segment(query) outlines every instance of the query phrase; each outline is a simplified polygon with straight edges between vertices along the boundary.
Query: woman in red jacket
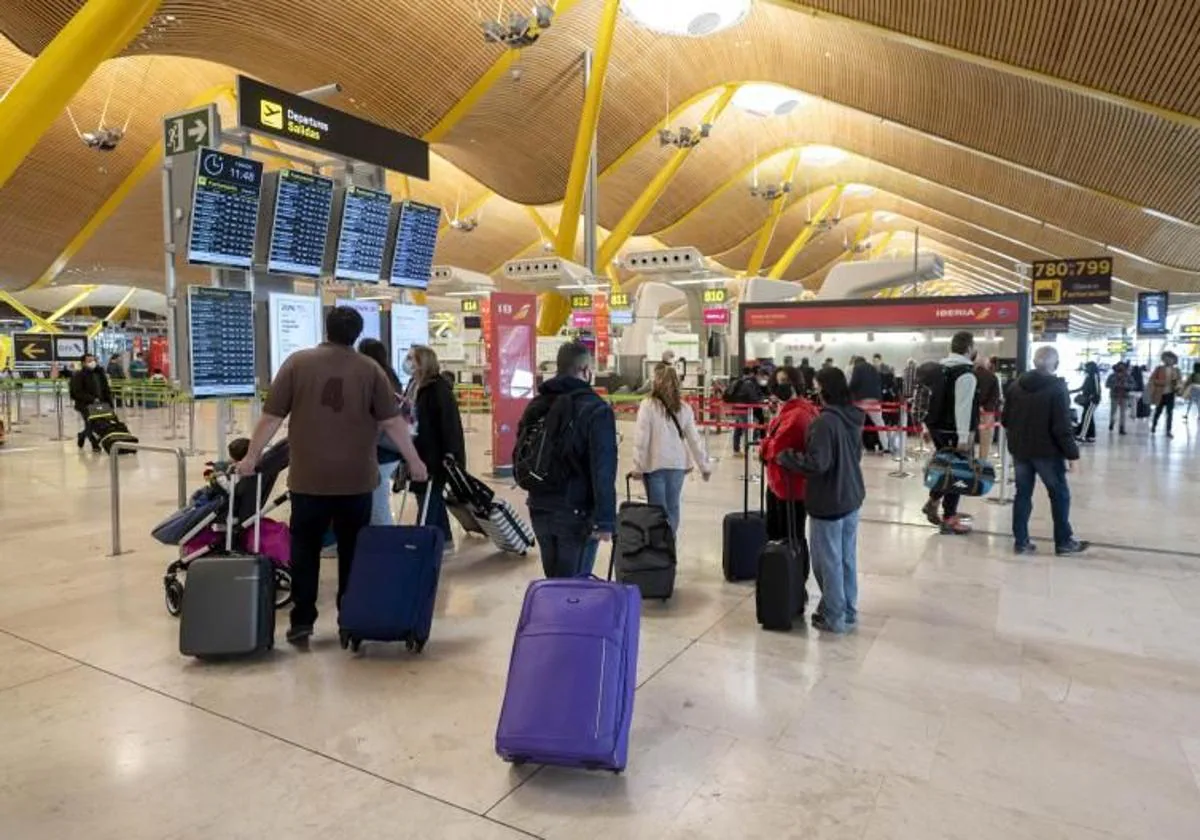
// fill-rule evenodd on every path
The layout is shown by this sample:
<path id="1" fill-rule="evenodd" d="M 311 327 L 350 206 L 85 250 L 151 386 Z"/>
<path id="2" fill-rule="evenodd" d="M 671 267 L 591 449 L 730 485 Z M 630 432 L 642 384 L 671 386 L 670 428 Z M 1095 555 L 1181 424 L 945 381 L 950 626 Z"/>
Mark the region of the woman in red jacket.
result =
<path id="1" fill-rule="evenodd" d="M 795 526 L 796 549 L 804 560 L 804 570 L 808 568 L 808 555 L 805 531 L 806 515 L 804 502 L 805 494 L 805 479 L 803 474 L 786 470 L 777 463 L 777 456 L 786 450 L 805 451 L 808 426 L 819 414 L 815 405 L 803 396 L 803 381 L 798 371 L 790 366 L 779 369 L 787 375 L 787 383 L 778 395 L 784 399 L 777 415 L 770 422 L 766 436 L 761 445 L 761 457 L 765 465 L 768 485 L 767 498 L 767 524 L 768 538 L 774 540 L 787 540 L 787 506 L 791 505 Z"/>

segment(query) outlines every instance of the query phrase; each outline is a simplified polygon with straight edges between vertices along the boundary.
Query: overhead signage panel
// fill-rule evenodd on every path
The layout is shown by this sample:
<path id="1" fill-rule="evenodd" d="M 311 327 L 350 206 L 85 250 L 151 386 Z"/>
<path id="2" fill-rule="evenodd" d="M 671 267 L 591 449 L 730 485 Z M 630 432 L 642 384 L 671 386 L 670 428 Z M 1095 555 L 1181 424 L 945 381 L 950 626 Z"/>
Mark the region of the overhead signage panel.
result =
<path id="1" fill-rule="evenodd" d="M 593 306 L 593 300 L 590 294 L 575 293 L 570 295 L 569 299 L 569 303 L 572 310 L 592 310 Z"/>
<path id="2" fill-rule="evenodd" d="M 1107 351 L 1109 355 L 1113 355 L 1122 356 L 1133 352 L 1134 348 L 1133 340 L 1128 338 L 1117 338 L 1115 339 L 1109 339 L 1107 343 Z"/>
<path id="3" fill-rule="evenodd" d="M 1167 316 L 1169 297 L 1168 292 L 1142 292 L 1137 295 L 1137 335 L 1142 336 L 1163 336 L 1168 334 Z"/>
<path id="4" fill-rule="evenodd" d="M 351 185 L 345 192 L 334 274 L 335 279 L 370 282 L 379 282 L 382 271 L 390 217 L 391 196 L 387 193 Z"/>
<path id="5" fill-rule="evenodd" d="M 988 302 L 949 302 L 945 303 L 917 302 L 823 305 L 803 304 L 753 305 L 743 306 L 745 330 L 852 328 L 920 327 L 933 328 L 968 328 L 982 326 L 1017 327 L 1021 317 L 1020 298 L 1001 297 Z"/>
<path id="6" fill-rule="evenodd" d="M 215 103 L 211 103 L 205 106 L 184 112 L 166 116 L 163 123 L 164 135 L 164 157 L 171 157 L 195 151 L 202 147 L 215 145 L 220 132 L 219 117 Z"/>
<path id="7" fill-rule="evenodd" d="M 628 293 L 624 292 L 618 292 L 614 291 L 609 293 L 609 305 L 610 309 L 626 309 L 630 307 L 630 299 Z"/>
<path id="8" fill-rule="evenodd" d="M 239 123 L 242 127 L 324 151 L 330 154 L 375 165 L 425 180 L 429 179 L 429 146 L 425 141 L 381 126 L 344 112 L 243 76 L 238 76 Z"/>
<path id="9" fill-rule="evenodd" d="M 1111 302 L 1113 259 L 1107 255 L 1101 257 L 1037 261 L 1030 263 L 1030 274 L 1032 281 L 1033 303 L 1040 306 L 1054 306 L 1070 304 L 1107 304 Z"/>
<path id="10" fill-rule="evenodd" d="M 1032 312 L 1033 332 L 1044 335 L 1053 334 L 1064 334 L 1070 332 L 1070 309 L 1046 309 Z"/>
<path id="11" fill-rule="evenodd" d="M 727 301 L 727 290 L 724 288 L 707 288 L 703 290 L 703 303 L 707 305 L 724 305 Z"/>
<path id="12" fill-rule="evenodd" d="M 248 290 L 192 286 L 188 290 L 188 348 L 190 363 L 192 395 L 196 398 L 229 397 L 249 397 L 255 394 L 255 354 L 253 308 L 253 294 Z"/>
<path id="13" fill-rule="evenodd" d="M 702 315 L 704 324 L 710 326 L 721 326 L 730 324 L 730 313 L 727 307 L 723 306 L 710 306 L 704 308 Z"/>
<path id="14" fill-rule="evenodd" d="M 431 276 L 441 217 L 441 208 L 413 201 L 403 201 L 400 208 L 390 276 L 390 285 L 423 290 L 427 289 Z"/>
<path id="15" fill-rule="evenodd" d="M 267 271 L 318 278 L 322 271 L 332 207 L 334 185 L 332 179 L 294 170 L 283 170 L 278 173 L 278 181 L 268 256 Z"/>
<path id="16" fill-rule="evenodd" d="M 203 147 L 198 153 L 188 245 L 187 260 L 191 263 L 247 269 L 252 266 L 263 171 L 263 163 Z"/>
<path id="17" fill-rule="evenodd" d="M 633 310 L 629 309 L 615 309 L 610 311 L 610 324 L 614 326 L 628 326 L 633 324 L 635 320 L 635 316 Z"/>
<path id="18" fill-rule="evenodd" d="M 381 340 L 381 311 L 379 302 L 371 301 L 339 298 L 335 300 L 335 305 L 339 307 L 347 307 L 353 309 L 359 313 L 363 320 L 363 329 L 360 335 L 360 339 L 368 339 Z"/>
<path id="19" fill-rule="evenodd" d="M 480 301 L 476 298 L 463 298 L 460 304 L 460 310 L 462 314 L 476 314 L 480 312 Z"/>
<path id="20" fill-rule="evenodd" d="M 65 364 L 72 364 L 80 362 L 85 354 L 89 352 L 90 340 L 86 333 L 26 333 L 13 333 L 13 365 L 15 370 L 46 370 L 54 363 Z"/>

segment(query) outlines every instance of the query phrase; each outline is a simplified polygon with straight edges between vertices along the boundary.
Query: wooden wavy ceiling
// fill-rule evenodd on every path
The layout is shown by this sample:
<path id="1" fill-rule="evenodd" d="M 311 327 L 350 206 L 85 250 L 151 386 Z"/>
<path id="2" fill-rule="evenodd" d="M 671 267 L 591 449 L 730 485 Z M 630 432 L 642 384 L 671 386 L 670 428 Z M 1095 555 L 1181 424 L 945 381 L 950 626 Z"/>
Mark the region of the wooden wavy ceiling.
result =
<path id="1" fill-rule="evenodd" d="M 894 0 L 829 0 L 800 4 L 760 1 L 744 25 L 704 40 L 661 38 L 620 20 L 600 125 L 601 223 L 612 226 L 670 154 L 653 143 L 629 149 L 662 121 L 666 104 L 699 98 L 670 122 L 694 125 L 723 83 L 771 80 L 817 96 L 786 118 L 758 119 L 730 107 L 638 230 L 715 254 L 731 249 L 758 230 L 768 206 L 741 186 L 722 188 L 758 156 L 763 183 L 781 177 L 787 156 L 768 153 L 812 142 L 838 146 L 856 155 L 832 173 L 802 170 L 796 177 L 797 196 L 839 179 L 867 182 L 945 217 L 978 226 L 1053 255 L 1093 252 L 1106 244 L 1141 255 L 1151 262 L 1118 261 L 1131 283 L 1178 290 L 1196 289 L 1200 270 L 1200 128 L 1200 55 L 1188 39 L 1200 17 L 1200 0 L 1130 4 L 1114 0 Z M 158 117 L 238 69 L 297 91 L 338 80 L 345 88 L 335 105 L 412 134 L 424 133 L 457 102 L 500 53 L 480 43 L 476 0 L 431 0 L 414 13 L 412 4 L 347 0 L 338 4 L 279 0 L 165 0 L 159 17 L 122 58 L 103 67 L 74 102 L 77 114 L 98 114 L 112 72 L 133 80 L 155 54 L 144 88 L 121 82 L 112 108 L 119 114 L 139 102 L 125 144 L 102 158 L 80 145 L 64 116 L 5 189 L 0 215 L 0 284 L 20 286 L 36 278 L 158 136 Z M 454 167 L 438 164 L 431 185 L 412 184 L 413 194 L 449 206 L 475 204 L 493 189 L 476 232 L 443 236 L 443 256 L 485 272 L 539 238 L 537 228 L 518 204 L 550 204 L 561 199 L 580 105 L 579 53 L 593 41 L 601 0 L 579 0 L 517 63 L 434 149 Z M 116 263 L 152 286 L 158 274 L 156 202 L 154 187 L 143 185 L 71 266 Z M 0 30 L 26 52 L 37 53 L 80 5 L 79 0 L 0 0 Z M 1006 63 L 1179 113 L 1180 119 L 1009 72 L 990 61 Z M 29 59 L 0 40 L 0 86 L 12 80 Z M 772 255 L 794 237 L 794 206 L 776 233 Z M 1149 216 L 1141 208 L 1151 207 L 1186 223 Z M 988 59 L 950 54 L 936 45 Z"/>

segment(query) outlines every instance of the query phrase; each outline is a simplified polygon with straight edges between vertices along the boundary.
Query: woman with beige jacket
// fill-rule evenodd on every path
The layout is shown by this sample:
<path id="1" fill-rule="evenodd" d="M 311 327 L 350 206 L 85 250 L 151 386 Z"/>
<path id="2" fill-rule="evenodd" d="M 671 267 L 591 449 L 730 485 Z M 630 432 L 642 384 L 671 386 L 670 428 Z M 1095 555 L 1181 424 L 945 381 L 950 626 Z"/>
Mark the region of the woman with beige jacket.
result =
<path id="1" fill-rule="evenodd" d="M 672 366 L 660 365 L 655 368 L 651 393 L 639 405 L 636 424 L 633 476 L 643 478 L 648 503 L 664 507 L 673 530 L 677 532 L 680 520 L 680 504 L 684 479 L 693 466 L 698 467 L 705 481 L 709 479 L 711 470 L 700 439 L 691 407 L 682 401 L 678 374 Z"/>
<path id="2" fill-rule="evenodd" d="M 1181 391 L 1182 379 L 1178 367 L 1178 357 L 1168 350 L 1161 355 L 1161 363 L 1150 376 L 1148 395 L 1150 405 L 1155 406 L 1151 427 L 1151 434 L 1155 434 L 1161 414 L 1166 410 L 1166 438 L 1172 438 L 1173 413 L 1176 396 Z"/>

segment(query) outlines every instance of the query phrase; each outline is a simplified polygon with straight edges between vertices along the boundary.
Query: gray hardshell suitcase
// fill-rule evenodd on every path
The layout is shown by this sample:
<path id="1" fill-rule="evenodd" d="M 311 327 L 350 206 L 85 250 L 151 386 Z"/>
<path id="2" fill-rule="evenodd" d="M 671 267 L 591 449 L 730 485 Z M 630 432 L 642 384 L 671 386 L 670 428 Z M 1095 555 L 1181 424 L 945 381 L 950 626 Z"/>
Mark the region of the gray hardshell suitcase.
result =
<path id="1" fill-rule="evenodd" d="M 180 628 L 180 654 L 202 658 L 219 658 L 249 655 L 272 649 L 275 635 L 275 573 L 271 559 L 259 553 L 261 530 L 258 514 L 254 518 L 254 555 L 235 553 L 232 546 L 234 486 L 229 487 L 230 507 L 226 527 L 226 555 L 202 557 L 191 562 L 182 602 Z M 261 510 L 261 476 L 257 476 L 258 502 L 255 510 Z"/>

